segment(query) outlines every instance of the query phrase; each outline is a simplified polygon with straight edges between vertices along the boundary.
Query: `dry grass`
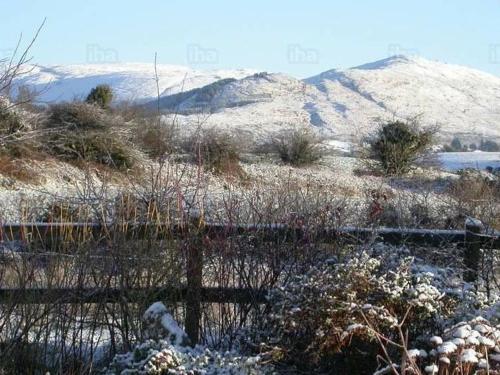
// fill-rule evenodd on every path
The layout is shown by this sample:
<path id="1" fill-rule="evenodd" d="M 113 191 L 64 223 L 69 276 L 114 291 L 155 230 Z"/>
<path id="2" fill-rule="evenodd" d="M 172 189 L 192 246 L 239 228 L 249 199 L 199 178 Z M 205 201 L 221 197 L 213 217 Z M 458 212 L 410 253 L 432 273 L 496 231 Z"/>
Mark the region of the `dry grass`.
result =
<path id="1" fill-rule="evenodd" d="M 38 184 L 43 181 L 42 177 L 36 169 L 29 166 L 29 160 L 21 160 L 8 156 L 2 155 L 4 156 L 0 156 L 0 174 L 2 175 L 24 183 L 34 184 Z"/>
<path id="2" fill-rule="evenodd" d="M 148 156 L 154 160 L 160 160 L 165 158 L 175 152 L 178 147 L 176 143 L 178 139 L 177 133 L 174 125 L 170 124 L 165 124 L 157 121 L 156 119 L 151 118 L 149 119 L 143 119 L 138 121 L 137 130 L 136 129 L 138 143 L 141 148 Z"/>
<path id="3" fill-rule="evenodd" d="M 500 181 L 491 180 L 475 172 L 464 171 L 461 175 L 459 179 L 450 184 L 446 193 L 451 199 L 448 200 L 450 210 L 457 216 L 463 217 L 468 216 L 474 217 L 479 219 L 488 226 L 500 231 Z"/>

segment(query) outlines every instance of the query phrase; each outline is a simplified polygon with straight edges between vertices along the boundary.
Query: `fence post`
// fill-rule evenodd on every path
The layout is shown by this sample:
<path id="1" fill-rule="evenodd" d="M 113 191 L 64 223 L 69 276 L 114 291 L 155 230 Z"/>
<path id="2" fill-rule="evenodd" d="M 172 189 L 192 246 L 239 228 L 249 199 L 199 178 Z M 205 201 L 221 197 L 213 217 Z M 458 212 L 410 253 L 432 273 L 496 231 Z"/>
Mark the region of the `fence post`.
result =
<path id="1" fill-rule="evenodd" d="M 201 300 L 202 282 L 203 260 L 203 255 L 202 232 L 203 226 L 200 219 L 194 219 L 190 224 L 194 228 L 194 232 L 188 234 L 187 242 L 186 267 L 187 286 L 186 301 L 185 330 L 193 346 L 198 343 L 201 318 Z"/>
<path id="2" fill-rule="evenodd" d="M 481 234 L 484 228 L 482 222 L 477 219 L 467 217 L 465 223 L 465 246 L 463 258 L 464 265 L 466 268 L 464 274 L 464 280 L 468 282 L 473 282 L 477 281 L 478 277 L 479 266 L 481 258 L 481 242 L 477 234 Z"/>

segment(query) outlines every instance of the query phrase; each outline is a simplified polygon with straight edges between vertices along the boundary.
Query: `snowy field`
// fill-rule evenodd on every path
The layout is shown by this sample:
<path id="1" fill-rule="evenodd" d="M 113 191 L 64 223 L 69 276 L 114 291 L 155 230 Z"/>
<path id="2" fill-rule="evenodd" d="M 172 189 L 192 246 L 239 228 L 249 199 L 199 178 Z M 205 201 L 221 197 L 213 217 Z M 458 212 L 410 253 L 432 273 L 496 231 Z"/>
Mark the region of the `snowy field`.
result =
<path id="1" fill-rule="evenodd" d="M 467 168 L 481 169 L 482 170 L 489 166 L 496 168 L 500 168 L 500 152 L 451 152 L 447 153 L 438 153 L 439 159 L 442 164 L 444 169 L 450 171 L 454 171 Z"/>

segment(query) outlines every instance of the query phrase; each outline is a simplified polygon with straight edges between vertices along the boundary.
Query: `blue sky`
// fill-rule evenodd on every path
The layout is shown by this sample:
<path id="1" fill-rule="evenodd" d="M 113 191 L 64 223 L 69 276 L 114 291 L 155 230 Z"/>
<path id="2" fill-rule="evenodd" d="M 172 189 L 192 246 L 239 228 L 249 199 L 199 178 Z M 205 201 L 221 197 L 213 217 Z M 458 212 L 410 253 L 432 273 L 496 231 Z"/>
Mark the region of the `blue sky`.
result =
<path id="1" fill-rule="evenodd" d="M 242 1 L 216 0 L 176 0 L 108 1 L 17 0 L 3 2 L 0 20 L 0 56 L 8 54 L 22 31 L 27 39 L 46 16 L 46 24 L 33 51 L 34 61 L 43 64 L 114 62 L 152 62 L 156 50 L 160 63 L 188 65 L 201 69 L 232 68 L 251 68 L 289 73 L 298 77 L 305 77 L 333 68 L 349 67 L 376 60 L 398 53 L 419 55 L 427 58 L 474 67 L 500 76 L 500 0 L 428 0 L 412 1 L 390 0 L 333 1 L 263 0 Z"/>

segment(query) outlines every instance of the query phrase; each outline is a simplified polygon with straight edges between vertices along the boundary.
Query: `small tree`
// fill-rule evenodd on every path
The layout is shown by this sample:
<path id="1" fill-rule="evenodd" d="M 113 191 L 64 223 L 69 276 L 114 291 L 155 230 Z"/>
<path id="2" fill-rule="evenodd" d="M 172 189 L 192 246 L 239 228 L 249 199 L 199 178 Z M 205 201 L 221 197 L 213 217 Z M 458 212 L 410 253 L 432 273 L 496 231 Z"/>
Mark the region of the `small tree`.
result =
<path id="1" fill-rule="evenodd" d="M 387 175 L 400 175 L 408 173 L 415 161 L 425 155 L 432 143 L 435 129 L 420 129 L 416 122 L 392 121 L 381 126 L 369 141 L 370 151 L 371 157 L 379 162 L 383 173 Z"/>
<path id="2" fill-rule="evenodd" d="M 462 151 L 463 149 L 463 147 L 459 138 L 455 136 L 451 142 L 451 146 L 454 151 Z"/>
<path id="3" fill-rule="evenodd" d="M 87 97 L 86 100 L 87 103 L 99 105 L 102 108 L 109 108 L 110 105 L 113 98 L 113 93 L 111 87 L 108 85 L 99 85 L 93 88 Z"/>

